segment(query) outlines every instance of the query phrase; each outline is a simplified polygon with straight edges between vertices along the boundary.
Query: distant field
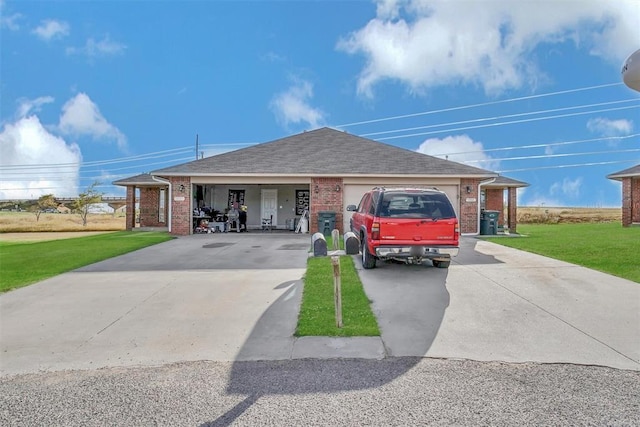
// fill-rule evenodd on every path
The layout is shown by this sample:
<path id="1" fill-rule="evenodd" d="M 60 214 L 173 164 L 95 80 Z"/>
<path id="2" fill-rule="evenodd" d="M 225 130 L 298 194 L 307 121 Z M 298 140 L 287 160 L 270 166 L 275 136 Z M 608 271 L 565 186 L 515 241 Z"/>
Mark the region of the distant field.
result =
<path id="1" fill-rule="evenodd" d="M 0 212 L 0 233 L 41 232 L 102 231 L 118 231 L 125 230 L 126 226 L 125 216 L 121 213 L 116 216 L 109 214 L 89 214 L 87 226 L 83 227 L 79 215 L 73 214 L 54 214 L 42 213 L 38 222 L 33 213 L 25 212 Z M 621 208 L 584 208 L 562 207 L 518 207 L 517 214 L 518 223 L 523 224 L 566 223 L 621 222 Z"/>
<path id="2" fill-rule="evenodd" d="M 119 214 L 115 216 L 111 214 L 89 214 L 87 221 L 87 225 L 83 227 L 81 217 L 77 214 L 47 213 L 41 214 L 38 222 L 34 213 L 26 212 L 0 212 L 0 233 L 40 232 L 103 231 L 121 231 L 126 229 L 126 220 L 124 214 Z"/>
<path id="3" fill-rule="evenodd" d="M 521 207 L 520 205 L 517 209 L 517 222 L 520 224 L 540 224 L 575 223 L 621 222 L 622 213 L 620 208 L 587 208 L 565 207 Z"/>

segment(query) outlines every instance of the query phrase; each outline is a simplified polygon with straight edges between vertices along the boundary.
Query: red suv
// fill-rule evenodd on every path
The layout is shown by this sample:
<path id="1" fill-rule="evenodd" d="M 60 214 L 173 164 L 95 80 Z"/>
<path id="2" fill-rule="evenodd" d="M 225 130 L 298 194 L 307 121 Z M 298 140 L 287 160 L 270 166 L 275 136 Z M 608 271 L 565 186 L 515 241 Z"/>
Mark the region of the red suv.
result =
<path id="1" fill-rule="evenodd" d="M 434 189 L 414 189 L 406 188 L 396 189 L 374 188 L 363 196 L 358 206 L 348 205 L 346 210 L 354 212 L 350 223 L 352 232 L 359 236 L 361 244 L 362 264 L 365 269 L 375 268 L 376 260 L 399 260 L 409 263 L 421 263 L 424 258 L 430 259 L 435 267 L 449 268 L 451 256 L 457 256 L 459 249 L 459 226 L 454 208 L 444 192 Z"/>

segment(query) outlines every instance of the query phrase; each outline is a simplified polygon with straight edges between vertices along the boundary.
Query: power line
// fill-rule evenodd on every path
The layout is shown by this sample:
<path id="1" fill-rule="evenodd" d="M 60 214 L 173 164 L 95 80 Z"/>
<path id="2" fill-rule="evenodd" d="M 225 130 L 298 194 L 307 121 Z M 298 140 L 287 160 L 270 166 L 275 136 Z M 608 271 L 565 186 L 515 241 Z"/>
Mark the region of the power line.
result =
<path id="1" fill-rule="evenodd" d="M 640 152 L 640 149 L 626 149 L 624 150 L 616 150 L 600 151 L 592 152 L 570 153 L 565 153 L 531 156 L 524 156 L 505 158 L 498 158 L 475 160 L 466 160 L 461 163 L 470 163 L 492 162 L 501 161 L 524 160 L 547 158 L 566 157 L 580 156 L 585 155 L 609 154 L 619 153 L 636 152 Z"/>
<path id="2" fill-rule="evenodd" d="M 610 141 L 613 140 L 621 140 L 640 136 L 640 134 L 631 134 L 633 135 L 605 137 L 581 140 L 557 142 L 556 143 L 536 144 L 520 146 L 514 146 L 479 150 L 460 152 L 452 152 L 433 154 L 428 154 L 430 155 L 438 157 L 449 155 L 449 156 L 465 154 L 488 152 L 501 151 L 535 148 L 545 148 L 553 146 L 559 146 L 606 140 Z"/>
<path id="3" fill-rule="evenodd" d="M 137 161 L 164 157 L 183 154 L 192 151 L 193 147 L 181 147 L 183 148 L 178 148 L 154 152 L 133 156 L 110 159 L 104 160 L 83 162 L 81 163 L 60 163 L 32 165 L 33 164 L 4 165 L 0 165 L 0 171 L 6 169 L 17 169 L 22 168 L 29 169 L 46 167 L 49 168 L 58 167 L 62 168 L 77 167 L 101 166 L 105 165 L 132 162 Z M 231 143 L 227 144 L 211 144 L 201 145 L 201 147 L 209 147 L 216 148 L 232 146 L 243 146 L 255 144 L 256 143 Z"/>
<path id="4" fill-rule="evenodd" d="M 449 129 L 427 132 L 423 132 L 411 134 L 379 138 L 377 140 L 387 140 L 404 138 L 448 132 L 454 132 L 462 130 L 474 129 L 492 127 L 537 121 L 562 118 L 597 113 L 623 110 L 627 109 L 638 108 L 638 106 L 628 106 L 626 107 L 622 107 L 589 111 L 551 116 L 510 121 L 506 122 L 493 123 L 475 126 L 471 126 Z"/>
<path id="5" fill-rule="evenodd" d="M 503 173 L 508 173 L 526 171 L 541 170 L 563 168 L 579 167 L 588 166 L 595 166 L 612 164 L 629 163 L 635 163 L 640 162 L 640 158 L 632 160 L 611 161 L 601 162 L 596 162 L 576 164 L 567 165 L 545 166 L 529 168 L 514 169 L 508 170 L 500 170 L 495 172 L 502 174 Z"/>
<path id="6" fill-rule="evenodd" d="M 567 107 L 530 112 L 513 114 L 491 117 L 444 123 L 439 124 L 429 125 L 400 129 L 361 134 L 360 136 L 365 137 L 401 132 L 438 127 L 470 123 L 474 123 L 495 120 L 499 120 L 507 118 L 518 117 L 562 111 L 584 108 L 632 102 L 636 102 L 639 100 L 634 98 L 635 99 L 622 100 L 591 104 L 585 104 L 577 106 Z"/>
<path id="7" fill-rule="evenodd" d="M 618 86 L 624 84 L 619 82 L 620 83 L 613 83 L 580 88 L 535 95 L 520 97 L 497 101 L 488 102 L 448 108 L 408 114 L 388 117 L 369 120 L 338 125 L 336 127 L 341 128 L 393 120 L 412 117 L 427 115 L 473 108 L 498 104 L 532 99 L 544 97 L 564 94 L 596 89 L 614 86 Z"/>

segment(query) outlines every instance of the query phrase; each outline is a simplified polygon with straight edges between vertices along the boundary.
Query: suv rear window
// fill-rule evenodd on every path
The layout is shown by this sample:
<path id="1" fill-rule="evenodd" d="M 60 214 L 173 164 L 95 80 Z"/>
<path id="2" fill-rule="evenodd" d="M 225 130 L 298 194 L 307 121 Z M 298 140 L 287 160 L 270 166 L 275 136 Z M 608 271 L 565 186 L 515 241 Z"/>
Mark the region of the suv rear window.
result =
<path id="1" fill-rule="evenodd" d="M 439 193 L 414 193 L 392 192 L 385 193 L 380 205 L 379 217 L 394 218 L 419 218 L 442 219 L 455 218 L 455 213 L 451 204 L 446 195 Z"/>

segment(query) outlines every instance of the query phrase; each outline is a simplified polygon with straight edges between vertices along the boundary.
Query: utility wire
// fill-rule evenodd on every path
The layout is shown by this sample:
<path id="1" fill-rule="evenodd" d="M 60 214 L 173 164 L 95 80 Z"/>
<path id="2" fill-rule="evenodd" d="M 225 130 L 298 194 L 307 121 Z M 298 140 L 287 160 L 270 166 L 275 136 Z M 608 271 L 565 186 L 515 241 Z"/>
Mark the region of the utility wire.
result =
<path id="1" fill-rule="evenodd" d="M 505 173 L 519 172 L 523 171 L 544 170 L 551 169 L 570 168 L 574 167 L 595 166 L 612 164 L 629 163 L 635 163 L 640 162 L 640 158 L 636 159 L 616 161 L 596 162 L 566 165 L 546 166 L 527 168 L 494 171 L 500 174 Z"/>
<path id="2" fill-rule="evenodd" d="M 415 133 L 411 134 L 379 138 L 377 140 L 387 140 L 404 138 L 448 132 L 454 132 L 463 130 L 492 127 L 522 123 L 537 121 L 554 119 L 577 116 L 596 113 L 624 110 L 627 109 L 638 108 L 638 106 L 628 106 L 626 107 L 622 107 L 589 111 L 585 112 L 572 113 L 559 115 L 542 117 L 519 120 L 486 124 L 482 125 L 439 130 L 435 131 Z"/>
<path id="3" fill-rule="evenodd" d="M 627 149 L 623 150 L 619 150 L 599 151 L 592 152 L 570 153 L 565 153 L 544 155 L 532 156 L 527 156 L 504 158 L 497 158 L 477 160 L 467 160 L 461 162 L 463 163 L 474 163 L 503 161 L 522 160 L 538 159 L 545 158 L 568 157 L 587 155 L 595 155 L 610 154 L 619 153 L 636 152 L 640 152 L 640 149 Z"/>
<path id="4" fill-rule="evenodd" d="M 454 111 L 504 103 L 513 102 L 532 99 L 551 96 L 603 88 L 622 85 L 624 83 L 609 83 L 611 84 L 606 84 L 560 91 L 542 94 L 513 98 L 509 99 L 468 105 L 428 111 L 416 113 L 394 116 L 375 119 L 338 125 L 336 127 L 341 128 L 393 120 L 412 117 L 435 114 L 445 112 Z"/>
<path id="5" fill-rule="evenodd" d="M 403 132 L 424 129 L 470 123 L 475 123 L 509 118 L 526 116 L 554 112 L 563 111 L 600 106 L 624 103 L 633 102 L 638 102 L 638 99 L 631 99 L 590 104 L 586 104 L 577 106 L 567 107 L 530 112 L 513 114 L 475 119 L 437 124 L 400 129 L 361 134 L 360 136 L 367 137 L 393 133 Z"/>
<path id="6" fill-rule="evenodd" d="M 631 134 L 633 135 L 619 136 L 605 137 L 581 140 L 567 141 L 552 143 L 517 146 L 495 148 L 489 149 L 458 152 L 450 152 L 434 154 L 429 154 L 429 155 L 438 157 L 448 155 L 450 156 L 464 154 L 479 153 L 501 151 L 535 148 L 545 148 L 555 146 L 560 146 L 607 140 L 606 141 L 627 139 L 640 136 L 640 134 Z"/>

